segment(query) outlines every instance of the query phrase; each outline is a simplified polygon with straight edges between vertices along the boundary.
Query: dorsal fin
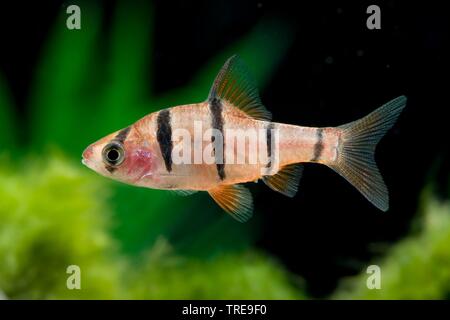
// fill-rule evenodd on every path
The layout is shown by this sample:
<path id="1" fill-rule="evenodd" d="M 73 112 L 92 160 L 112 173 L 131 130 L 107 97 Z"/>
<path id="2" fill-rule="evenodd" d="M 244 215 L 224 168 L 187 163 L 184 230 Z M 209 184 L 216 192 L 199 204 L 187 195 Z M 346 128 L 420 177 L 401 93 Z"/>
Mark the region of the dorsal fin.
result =
<path id="1" fill-rule="evenodd" d="M 235 55 L 228 59 L 217 75 L 209 94 L 208 100 L 221 99 L 238 108 L 251 118 L 270 121 L 271 119 L 271 113 L 262 105 L 256 85 L 251 79 L 248 71 L 245 65 L 237 55 Z"/>
<path id="2" fill-rule="evenodd" d="M 293 164 L 282 167 L 275 175 L 268 176 L 264 176 L 262 179 L 266 185 L 275 191 L 279 192 L 289 197 L 294 197 L 298 189 L 299 182 L 303 171 L 303 164 Z"/>
<path id="3" fill-rule="evenodd" d="M 250 192 L 247 188 L 242 185 L 223 185 L 207 191 L 211 196 L 221 208 L 231 215 L 234 218 L 240 222 L 244 222 L 251 218 L 253 213 L 253 205 L 252 196 Z"/>

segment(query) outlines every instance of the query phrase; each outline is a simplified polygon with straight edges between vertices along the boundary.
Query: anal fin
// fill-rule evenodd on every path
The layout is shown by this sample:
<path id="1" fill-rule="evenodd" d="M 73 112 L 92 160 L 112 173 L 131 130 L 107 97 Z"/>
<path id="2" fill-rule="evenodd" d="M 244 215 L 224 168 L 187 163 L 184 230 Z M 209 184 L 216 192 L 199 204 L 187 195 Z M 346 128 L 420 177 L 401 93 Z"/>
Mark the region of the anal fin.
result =
<path id="1" fill-rule="evenodd" d="M 264 175 L 262 179 L 266 185 L 275 191 L 279 192 L 289 197 L 293 197 L 297 193 L 298 189 L 299 182 L 303 171 L 303 164 L 293 164 L 282 167 L 275 175 L 265 176 Z"/>
<path id="2" fill-rule="evenodd" d="M 174 194 L 181 196 L 188 196 L 193 194 L 197 192 L 197 190 L 178 189 L 172 189 L 168 191 L 170 191 Z"/>
<path id="3" fill-rule="evenodd" d="M 253 213 L 253 203 L 252 196 L 250 192 L 247 188 L 242 185 L 223 185 L 207 191 L 220 207 L 228 213 L 235 219 L 240 222 L 244 222 L 251 218 Z"/>

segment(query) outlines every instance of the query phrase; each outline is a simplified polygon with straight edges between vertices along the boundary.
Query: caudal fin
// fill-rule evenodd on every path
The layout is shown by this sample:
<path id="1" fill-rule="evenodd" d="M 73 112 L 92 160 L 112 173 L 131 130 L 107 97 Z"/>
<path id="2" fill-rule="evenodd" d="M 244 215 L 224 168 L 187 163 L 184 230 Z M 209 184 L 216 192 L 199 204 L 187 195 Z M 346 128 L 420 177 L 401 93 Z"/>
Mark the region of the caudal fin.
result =
<path id="1" fill-rule="evenodd" d="M 383 211 L 387 211 L 389 206 L 388 190 L 378 169 L 375 162 L 374 154 L 377 143 L 394 124 L 406 104 L 406 96 L 400 96 L 385 104 L 362 119 L 349 123 L 339 127 L 342 131 L 341 137 L 338 148 L 338 155 L 336 161 L 329 166 L 346 179 L 367 198 L 370 202 Z"/>

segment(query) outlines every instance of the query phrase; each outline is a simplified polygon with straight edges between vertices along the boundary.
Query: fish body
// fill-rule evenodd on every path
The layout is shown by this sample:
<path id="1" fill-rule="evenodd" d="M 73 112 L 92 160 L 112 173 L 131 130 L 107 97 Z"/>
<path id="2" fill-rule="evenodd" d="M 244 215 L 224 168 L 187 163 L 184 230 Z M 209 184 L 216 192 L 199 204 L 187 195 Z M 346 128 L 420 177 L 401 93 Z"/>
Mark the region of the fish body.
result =
<path id="1" fill-rule="evenodd" d="M 379 173 L 374 160 L 374 152 L 377 142 L 394 123 L 406 103 L 406 98 L 402 96 L 393 100 L 362 119 L 339 127 L 315 128 L 272 122 L 271 115 L 261 103 L 255 86 L 249 79 L 242 62 L 234 55 L 224 65 L 214 82 L 207 100 L 200 103 L 177 106 L 149 114 L 128 127 L 113 133 L 90 145 L 83 153 L 83 163 L 100 174 L 128 184 L 155 189 L 173 190 L 186 194 L 198 191 L 207 191 L 221 207 L 239 221 L 246 221 L 252 214 L 253 204 L 250 192 L 241 184 L 261 179 L 272 189 L 291 197 L 295 195 L 303 169 L 302 163 L 312 162 L 327 165 L 348 180 L 370 201 L 384 212 L 388 207 L 387 189 Z"/>

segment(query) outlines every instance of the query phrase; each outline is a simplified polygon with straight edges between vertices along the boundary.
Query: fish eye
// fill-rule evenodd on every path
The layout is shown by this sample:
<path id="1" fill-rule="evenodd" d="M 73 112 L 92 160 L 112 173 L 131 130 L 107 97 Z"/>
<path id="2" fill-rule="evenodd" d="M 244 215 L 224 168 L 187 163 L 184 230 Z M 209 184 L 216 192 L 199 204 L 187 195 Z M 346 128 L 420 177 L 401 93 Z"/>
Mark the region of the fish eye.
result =
<path id="1" fill-rule="evenodd" d="M 123 162 L 124 158 L 124 152 L 123 145 L 117 142 L 111 142 L 105 146 L 102 152 L 103 160 L 107 165 L 113 166 L 117 166 L 121 164 Z"/>

